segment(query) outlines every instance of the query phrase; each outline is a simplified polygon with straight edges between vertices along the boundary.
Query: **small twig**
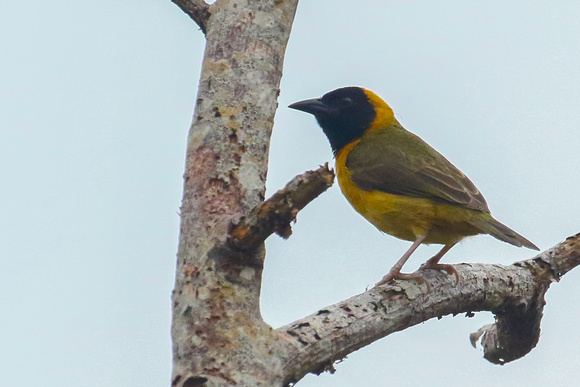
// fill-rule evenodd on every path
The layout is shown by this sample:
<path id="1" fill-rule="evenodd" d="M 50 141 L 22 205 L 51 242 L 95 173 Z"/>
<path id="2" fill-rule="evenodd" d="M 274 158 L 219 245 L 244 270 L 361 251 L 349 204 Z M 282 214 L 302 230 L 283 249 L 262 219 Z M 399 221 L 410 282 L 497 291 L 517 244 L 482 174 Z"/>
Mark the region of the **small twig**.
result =
<path id="1" fill-rule="evenodd" d="M 298 212 L 333 184 L 334 172 L 328 168 L 328 163 L 315 170 L 306 172 L 293 178 L 284 188 L 280 190 L 253 210 L 250 215 L 236 224 L 232 225 L 229 234 L 228 245 L 238 250 L 250 251 L 259 247 L 271 233 L 276 233 L 286 239 L 292 234 L 290 223 L 294 221 Z"/>
<path id="2" fill-rule="evenodd" d="M 205 35 L 207 31 L 207 22 L 211 15 L 210 10 L 210 5 L 203 0 L 171 0 L 178 6 L 196 22 L 200 28 Z"/>

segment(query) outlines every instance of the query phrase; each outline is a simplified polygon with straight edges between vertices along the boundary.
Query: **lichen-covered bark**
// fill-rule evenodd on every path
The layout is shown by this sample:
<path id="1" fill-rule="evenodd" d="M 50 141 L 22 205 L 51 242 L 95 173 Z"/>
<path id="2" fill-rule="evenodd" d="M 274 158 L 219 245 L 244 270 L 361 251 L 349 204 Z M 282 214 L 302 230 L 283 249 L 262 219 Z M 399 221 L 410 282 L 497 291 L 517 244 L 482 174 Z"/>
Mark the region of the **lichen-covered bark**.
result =
<path id="1" fill-rule="evenodd" d="M 230 225 L 246 215 L 264 199 L 270 137 L 276 108 L 284 54 L 296 7 L 298 1 L 254 0 L 219 0 L 210 6 L 206 29 L 207 42 L 194 117 L 188 138 L 184 188 L 181 210 L 181 226 L 175 287 L 173 294 L 173 318 L 172 329 L 174 364 L 172 386 L 217 385 L 261 385 L 274 386 L 281 383 L 283 371 L 278 356 L 272 356 L 281 350 L 271 328 L 262 321 L 259 310 L 259 298 L 264 250 L 260 248 L 244 255 L 234 255 L 223 247 Z"/>

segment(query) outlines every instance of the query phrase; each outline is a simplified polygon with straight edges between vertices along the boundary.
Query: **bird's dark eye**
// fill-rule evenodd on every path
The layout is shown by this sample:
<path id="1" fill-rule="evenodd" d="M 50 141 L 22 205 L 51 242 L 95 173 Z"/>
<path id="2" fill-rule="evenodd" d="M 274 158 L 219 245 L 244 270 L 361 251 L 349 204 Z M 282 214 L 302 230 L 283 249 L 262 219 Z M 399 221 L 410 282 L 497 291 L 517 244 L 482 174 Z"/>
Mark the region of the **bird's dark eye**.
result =
<path id="1" fill-rule="evenodd" d="M 342 101 L 345 105 L 350 104 L 352 103 L 352 99 L 348 97 L 344 97 L 342 100 Z"/>

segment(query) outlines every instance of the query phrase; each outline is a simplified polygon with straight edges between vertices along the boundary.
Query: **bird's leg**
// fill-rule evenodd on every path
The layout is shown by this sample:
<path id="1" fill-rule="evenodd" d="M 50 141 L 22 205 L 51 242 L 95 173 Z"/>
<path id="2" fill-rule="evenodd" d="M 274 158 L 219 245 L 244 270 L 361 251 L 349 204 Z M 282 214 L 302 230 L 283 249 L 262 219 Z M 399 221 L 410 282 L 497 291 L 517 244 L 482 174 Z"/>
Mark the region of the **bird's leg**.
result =
<path id="1" fill-rule="evenodd" d="M 419 236 L 411 246 L 395 264 L 389 271 L 380 281 L 375 284 L 375 286 L 380 286 L 386 284 L 395 279 L 410 280 L 414 280 L 420 283 L 426 283 L 422 275 L 417 273 L 406 274 L 400 272 L 403 266 L 412 254 L 426 238 L 428 233 Z"/>
<path id="2" fill-rule="evenodd" d="M 428 269 L 441 270 L 445 271 L 450 275 L 455 275 L 456 280 L 455 287 L 459 281 L 459 276 L 457 271 L 452 265 L 439 263 L 440 259 L 456 244 L 454 243 L 450 244 L 444 246 L 436 255 L 429 259 L 423 264 L 421 265 L 420 269 Z"/>

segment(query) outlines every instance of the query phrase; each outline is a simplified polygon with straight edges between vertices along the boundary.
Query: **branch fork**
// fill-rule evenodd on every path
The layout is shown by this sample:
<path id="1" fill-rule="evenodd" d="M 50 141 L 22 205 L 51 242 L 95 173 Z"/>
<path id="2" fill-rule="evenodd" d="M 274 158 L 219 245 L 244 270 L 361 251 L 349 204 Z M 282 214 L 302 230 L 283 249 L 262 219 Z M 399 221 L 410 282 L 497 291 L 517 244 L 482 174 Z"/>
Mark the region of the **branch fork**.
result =
<path id="1" fill-rule="evenodd" d="M 434 286 L 431 292 L 413 281 L 396 281 L 385 286 L 375 287 L 363 293 L 322 309 L 311 315 L 275 330 L 279 340 L 285 348 L 283 362 L 288 370 L 286 384 L 298 381 L 307 373 L 334 372 L 333 364 L 340 361 L 349 354 L 385 336 L 436 317 L 489 310 L 495 314 L 496 322 L 485 326 L 469 336 L 473 347 L 481 339 L 485 360 L 501 365 L 525 356 L 537 345 L 540 335 L 540 324 L 545 303 L 544 296 L 551 284 L 580 264 L 580 234 L 576 234 L 552 248 L 530 259 L 509 265 L 467 263 L 455 265 L 461 279 L 457 286 L 446 274 L 431 270 L 425 270 L 424 278 Z M 274 232 L 286 239 L 291 235 L 291 225 L 299 211 L 333 184 L 334 172 L 325 165 L 297 176 L 284 187 L 258 206 L 237 223 L 231 225 L 226 246 L 240 252 L 248 252 L 259 248 L 267 237 Z"/>
<path id="2" fill-rule="evenodd" d="M 286 349 L 284 361 L 287 371 L 287 384 L 299 380 L 307 373 L 334 372 L 333 364 L 353 352 L 385 336 L 436 317 L 453 314 L 490 311 L 496 315 L 496 322 L 485 326 L 469 336 L 473 347 L 481 339 L 485 359 L 495 364 L 503 364 L 523 357 L 537 345 L 540 335 L 540 324 L 545 303 L 544 296 L 551 284 L 580 264 L 580 234 L 576 234 L 552 248 L 530 259 L 509 265 L 467 263 L 456 265 L 461 280 L 457 286 L 446 274 L 426 269 L 424 278 L 433 285 L 433 291 L 427 291 L 424 286 L 411 281 L 396 281 L 392 284 L 373 288 L 361 294 L 322 309 L 309 316 L 277 329 L 276 333 Z M 227 244 L 239 251 L 249 251 L 259 248 L 267 237 L 274 232 L 286 239 L 291 235 L 291 225 L 299 211 L 333 184 L 334 173 L 326 165 L 295 177 L 287 185 L 257 207 L 246 217 L 239 222 L 231 225 Z"/>

